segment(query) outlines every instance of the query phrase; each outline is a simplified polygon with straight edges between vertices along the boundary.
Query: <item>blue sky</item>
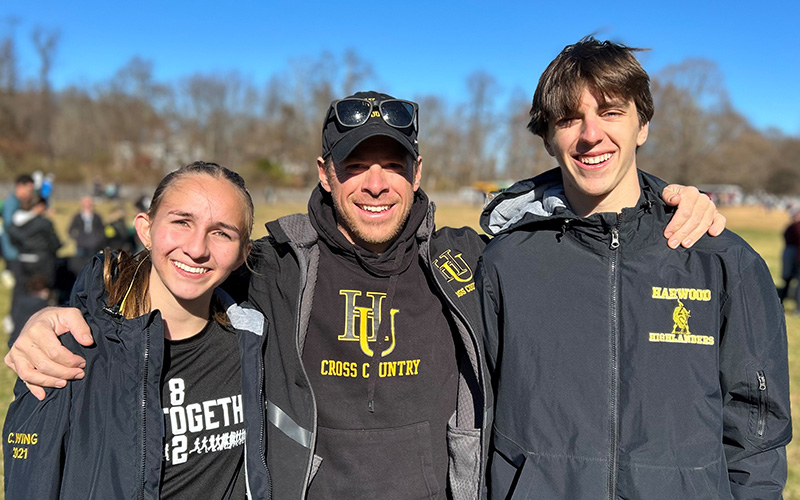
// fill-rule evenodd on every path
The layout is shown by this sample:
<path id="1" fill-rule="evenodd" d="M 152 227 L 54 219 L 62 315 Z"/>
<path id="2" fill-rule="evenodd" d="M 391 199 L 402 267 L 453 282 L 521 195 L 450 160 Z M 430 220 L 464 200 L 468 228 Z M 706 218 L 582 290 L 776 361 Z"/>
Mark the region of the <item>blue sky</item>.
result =
<path id="1" fill-rule="evenodd" d="M 0 34 L 9 33 L 9 18 L 17 18 L 15 29 L 23 76 L 34 77 L 37 62 L 29 36 L 35 26 L 60 30 L 60 40 L 52 75 L 55 86 L 98 82 L 109 77 L 135 55 L 154 62 L 156 79 L 173 81 L 196 72 L 236 71 L 260 86 L 274 73 L 288 70 L 291 61 L 316 59 L 326 50 L 338 56 L 351 48 L 372 65 L 379 79 L 373 86 L 399 97 L 434 94 L 456 103 L 466 99 L 466 77 L 476 71 L 486 71 L 498 81 L 501 102 L 515 90 L 531 96 L 540 74 L 564 46 L 594 32 L 597 37 L 653 50 L 638 56 L 650 74 L 690 58 L 706 58 L 718 64 L 733 106 L 760 129 L 776 128 L 786 135 L 800 136 L 800 59 L 796 41 L 800 2 L 786 0 L 775 2 L 697 1 L 601 3 L 581 0 L 544 3 L 535 0 L 495 2 L 416 0 L 394 2 L 273 0 L 226 2 L 147 0 L 136 2 L 45 0 L 20 1 L 0 0 Z"/>

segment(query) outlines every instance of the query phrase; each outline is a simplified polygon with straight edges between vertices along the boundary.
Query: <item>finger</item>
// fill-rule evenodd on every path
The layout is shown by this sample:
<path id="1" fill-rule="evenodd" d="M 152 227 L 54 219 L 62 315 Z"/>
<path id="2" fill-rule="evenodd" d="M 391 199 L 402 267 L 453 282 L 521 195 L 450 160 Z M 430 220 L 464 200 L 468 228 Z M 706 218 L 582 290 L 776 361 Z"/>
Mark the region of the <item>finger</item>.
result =
<path id="1" fill-rule="evenodd" d="M 726 226 L 727 221 L 726 217 L 717 211 L 714 215 L 711 225 L 707 233 L 712 236 L 717 236 L 722 233 Z"/>
<path id="2" fill-rule="evenodd" d="M 74 354 L 66 348 L 60 345 L 56 347 L 49 347 L 45 349 L 31 345 L 25 354 L 24 362 L 19 354 L 19 360 L 15 360 L 17 367 L 32 370 L 24 372 L 21 371 L 17 374 L 24 380 L 41 386 L 40 377 L 45 377 L 49 379 L 66 380 L 83 378 L 85 362 L 83 358 Z"/>
<path id="3" fill-rule="evenodd" d="M 91 332 L 80 311 L 76 308 L 58 307 L 47 307 L 32 315 L 23 327 L 20 337 L 25 338 L 32 335 L 36 342 L 43 338 L 50 338 L 70 331 L 77 342 L 85 346 L 89 346 L 93 344 Z"/>
<path id="4" fill-rule="evenodd" d="M 710 202 L 706 203 L 701 200 L 698 204 L 698 207 L 705 206 L 705 210 L 699 218 L 696 225 L 690 229 L 687 237 L 681 240 L 681 245 L 686 248 L 690 248 L 697 241 L 705 235 L 711 225 L 716 208 L 713 203 Z M 688 222 L 686 226 L 688 227 Z"/>
<path id="5" fill-rule="evenodd" d="M 44 400 L 46 393 L 42 387 L 25 382 L 25 386 L 26 385 L 30 393 L 40 401 Z"/>
<path id="6" fill-rule="evenodd" d="M 673 206 L 677 206 L 680 201 L 681 185 L 670 184 L 662 190 L 662 198 L 668 205 Z"/>
<path id="7" fill-rule="evenodd" d="M 697 198 L 691 193 L 685 193 L 676 198 L 680 203 L 664 231 L 664 236 L 669 240 L 668 245 L 673 249 L 678 247 L 685 238 L 689 235 L 690 229 L 699 223 L 700 216 L 695 214 Z M 677 200 L 674 196 L 672 200 Z"/>
<path id="8" fill-rule="evenodd" d="M 80 310 L 75 308 L 57 308 L 58 313 L 55 319 L 56 323 L 56 333 L 59 335 L 66 332 L 70 332 L 77 342 L 84 346 L 91 346 L 94 342 L 91 331 L 84 318 Z"/>

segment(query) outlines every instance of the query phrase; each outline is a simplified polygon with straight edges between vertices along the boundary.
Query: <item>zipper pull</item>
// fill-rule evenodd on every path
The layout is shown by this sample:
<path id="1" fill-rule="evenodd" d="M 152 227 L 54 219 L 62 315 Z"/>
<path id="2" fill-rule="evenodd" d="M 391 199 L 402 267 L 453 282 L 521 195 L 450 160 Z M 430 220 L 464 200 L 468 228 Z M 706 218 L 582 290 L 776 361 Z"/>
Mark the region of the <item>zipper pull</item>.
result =
<path id="1" fill-rule="evenodd" d="M 759 371 L 757 374 L 758 382 L 759 383 L 758 390 L 761 391 L 765 391 L 767 387 L 766 384 L 766 378 L 763 372 Z"/>
<path id="2" fill-rule="evenodd" d="M 617 249 L 620 245 L 619 236 L 619 228 L 615 227 L 611 229 L 611 241 L 609 247 L 609 248 L 613 250 Z"/>

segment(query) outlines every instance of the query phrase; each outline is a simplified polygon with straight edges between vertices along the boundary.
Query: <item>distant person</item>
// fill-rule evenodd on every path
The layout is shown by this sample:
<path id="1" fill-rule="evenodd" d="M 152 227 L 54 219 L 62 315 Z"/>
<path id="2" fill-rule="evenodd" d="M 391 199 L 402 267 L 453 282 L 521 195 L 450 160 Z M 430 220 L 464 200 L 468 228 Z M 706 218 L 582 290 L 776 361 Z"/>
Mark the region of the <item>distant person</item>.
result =
<path id="1" fill-rule="evenodd" d="M 95 211 L 93 198 L 90 196 L 84 196 L 81 200 L 81 206 L 79 212 L 73 217 L 68 230 L 70 236 L 76 243 L 76 256 L 88 259 L 102 249 L 105 243 L 105 236 L 103 222 L 101 218 Z"/>
<path id="2" fill-rule="evenodd" d="M 126 212 L 123 206 L 118 204 L 114 206 L 108 217 L 108 221 L 104 227 L 104 233 L 106 241 L 104 246 L 113 250 L 122 250 L 129 253 L 133 252 L 134 246 L 133 231 L 128 226 L 126 220 Z"/>
<path id="3" fill-rule="evenodd" d="M 15 225 L 22 224 L 33 216 L 21 207 L 30 203 L 35 193 L 35 186 L 33 176 L 26 174 L 22 174 L 16 178 L 13 191 L 5 200 L 2 211 L 3 231 L 1 236 L 3 256 L 6 262 L 7 269 L 11 271 L 15 283 L 12 293 L 11 305 L 12 311 L 17 299 L 24 291 L 24 281 L 20 280 L 21 272 L 19 260 L 19 250 L 11 241 L 8 230 Z"/>
<path id="4" fill-rule="evenodd" d="M 786 229 L 784 233 L 785 246 L 782 258 L 782 278 L 784 281 L 784 286 L 779 289 L 779 296 L 782 303 L 788 295 L 792 282 L 796 280 L 795 293 L 795 306 L 794 315 L 800 315 L 800 207 L 794 207 L 790 212 L 792 217 L 792 221 Z"/>
<path id="5" fill-rule="evenodd" d="M 19 268 L 23 289 L 29 278 L 37 274 L 45 277 L 48 281 L 48 287 L 52 287 L 55 280 L 56 258 L 56 253 L 62 244 L 55 230 L 53 223 L 47 216 L 47 204 L 44 199 L 37 197 L 30 205 L 23 207 L 32 214 L 32 218 L 21 225 L 12 224 L 9 228 L 10 239 L 19 252 L 18 256 Z"/>
<path id="6" fill-rule="evenodd" d="M 50 305 L 51 285 L 47 277 L 40 274 L 36 274 L 28 278 L 25 284 L 25 291 L 21 296 L 11 314 L 14 326 L 8 342 L 9 347 L 13 345 L 26 321 L 36 312 Z"/>

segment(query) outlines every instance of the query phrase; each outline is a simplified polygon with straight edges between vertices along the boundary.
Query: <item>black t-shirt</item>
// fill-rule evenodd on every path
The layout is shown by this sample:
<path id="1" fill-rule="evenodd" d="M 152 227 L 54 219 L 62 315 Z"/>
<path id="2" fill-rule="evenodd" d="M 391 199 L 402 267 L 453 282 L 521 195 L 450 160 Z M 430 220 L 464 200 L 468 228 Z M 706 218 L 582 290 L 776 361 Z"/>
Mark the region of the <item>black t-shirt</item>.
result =
<path id="1" fill-rule="evenodd" d="M 212 319 L 201 332 L 190 338 L 177 341 L 166 340 L 161 395 L 165 426 L 164 459 L 161 498 L 173 500 L 184 499 L 245 499 L 246 493 L 243 460 L 245 433 L 241 390 L 241 365 L 236 334 L 222 327 Z"/>
<path id="2" fill-rule="evenodd" d="M 303 353 L 303 361 L 315 394 L 318 412 L 318 432 L 315 451 L 323 460 L 309 488 L 308 499 L 353 498 L 445 498 L 448 461 L 446 435 L 447 421 L 455 410 L 458 374 L 453 334 L 444 305 L 432 290 L 418 257 L 397 276 L 393 297 L 388 294 L 390 277 L 369 274 L 353 259 L 335 255 L 324 242 L 320 247 L 319 270 L 309 325 Z M 388 322 L 383 342 L 376 339 L 380 322 Z"/>

